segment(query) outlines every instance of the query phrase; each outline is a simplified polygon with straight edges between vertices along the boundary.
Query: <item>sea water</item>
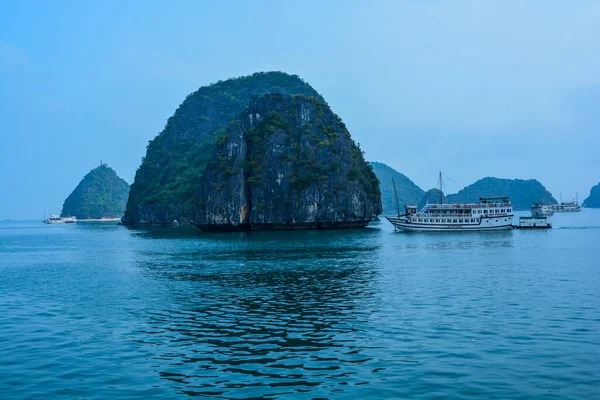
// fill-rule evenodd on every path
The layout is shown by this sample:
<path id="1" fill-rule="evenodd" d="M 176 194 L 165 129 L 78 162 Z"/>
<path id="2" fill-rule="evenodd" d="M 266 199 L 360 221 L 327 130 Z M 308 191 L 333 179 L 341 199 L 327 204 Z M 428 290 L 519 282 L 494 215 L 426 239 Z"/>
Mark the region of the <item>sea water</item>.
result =
<path id="1" fill-rule="evenodd" d="M 40 222 L 0 222 L 0 392 L 2 398 L 168 398 L 209 395 L 219 398 L 528 398 L 565 399 L 600 398 L 600 210 L 585 209 L 580 213 L 554 215 L 551 230 L 448 233 L 397 233 L 385 219 L 359 230 L 203 234 L 194 228 L 134 230 L 112 224 L 44 225 Z"/>

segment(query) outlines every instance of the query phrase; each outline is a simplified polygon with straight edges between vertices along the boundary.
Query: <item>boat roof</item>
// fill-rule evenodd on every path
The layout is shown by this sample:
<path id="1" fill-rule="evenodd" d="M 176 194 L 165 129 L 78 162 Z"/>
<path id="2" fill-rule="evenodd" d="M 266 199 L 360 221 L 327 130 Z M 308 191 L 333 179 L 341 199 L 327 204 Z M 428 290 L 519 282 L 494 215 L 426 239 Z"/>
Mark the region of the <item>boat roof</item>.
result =
<path id="1" fill-rule="evenodd" d="M 518 218 L 521 219 L 544 219 L 544 220 L 548 218 L 544 216 L 544 217 L 528 216 L 522 216 Z"/>
<path id="2" fill-rule="evenodd" d="M 506 202 L 510 201 L 508 196 L 500 196 L 496 197 L 480 197 L 480 201 L 484 202 L 497 200 L 501 200 L 505 202 Z"/>

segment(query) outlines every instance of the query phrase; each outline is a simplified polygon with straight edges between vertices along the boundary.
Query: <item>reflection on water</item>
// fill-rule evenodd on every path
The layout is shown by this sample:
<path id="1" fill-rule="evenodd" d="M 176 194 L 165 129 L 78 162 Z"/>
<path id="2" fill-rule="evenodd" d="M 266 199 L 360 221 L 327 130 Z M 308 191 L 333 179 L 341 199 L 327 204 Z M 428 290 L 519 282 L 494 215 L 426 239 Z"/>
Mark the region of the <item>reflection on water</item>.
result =
<path id="1" fill-rule="evenodd" d="M 220 398 L 468 398 L 599 398 L 600 326 L 599 230 L 582 228 L 600 226 L 600 213 L 555 221 L 564 230 L 437 234 L 395 233 L 387 221 L 379 221 L 367 229 L 340 231 L 262 232 L 206 234 L 192 228 L 133 230 L 111 224 L 77 224 L 73 226 L 43 226 L 36 222 L 0 226 L 0 391 L 8 398 L 130 398 L 193 396 L 214 396 Z"/>
<path id="2" fill-rule="evenodd" d="M 73 225 L 78 231 L 87 232 L 115 232 L 123 228 L 115 222 L 79 222 Z"/>
<path id="3" fill-rule="evenodd" d="M 186 292 L 176 294 L 177 309 L 146 313 L 140 316 L 148 320 L 148 328 L 139 332 L 139 342 L 152 345 L 159 343 L 162 351 L 157 354 L 158 359 L 170 361 L 170 368 L 160 372 L 163 378 L 177 382 L 181 393 L 249 397 L 250 393 L 280 395 L 301 392 L 315 386 L 330 387 L 322 381 L 332 379 L 345 386 L 351 376 L 357 374 L 355 365 L 369 362 L 372 358 L 362 353 L 366 346 L 357 339 L 366 334 L 369 316 L 368 307 L 373 298 L 372 283 L 377 273 L 375 262 L 378 245 L 377 231 L 341 232 L 318 234 L 314 232 L 300 232 L 289 234 L 258 232 L 211 235 L 207 244 L 193 251 L 161 256 L 161 261 L 149 261 L 138 265 L 144 272 L 161 278 L 194 282 Z"/>

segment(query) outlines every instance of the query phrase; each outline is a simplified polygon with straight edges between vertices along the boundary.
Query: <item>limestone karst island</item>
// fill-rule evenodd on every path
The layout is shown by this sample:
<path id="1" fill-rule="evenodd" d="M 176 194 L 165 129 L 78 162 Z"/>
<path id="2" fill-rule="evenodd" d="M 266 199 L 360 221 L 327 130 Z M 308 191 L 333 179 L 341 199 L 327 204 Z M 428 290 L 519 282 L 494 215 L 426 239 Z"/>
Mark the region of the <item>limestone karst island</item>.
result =
<path id="1" fill-rule="evenodd" d="M 65 200 L 62 209 L 61 217 L 75 217 L 79 220 L 110 219 L 117 219 L 123 216 L 129 192 L 129 184 L 124 180 L 118 176 L 116 172 L 105 163 L 101 163 L 101 165 L 87 173 L 73 191 Z"/>
<path id="2" fill-rule="evenodd" d="M 598 184 L 591 188 L 589 196 L 584 200 L 583 205 L 584 207 L 593 208 L 600 208 L 600 183 L 598 183 Z"/>
<path id="3" fill-rule="evenodd" d="M 341 119 L 331 109 L 319 93 L 297 76 L 276 72 L 263 72 L 240 78 L 232 79 L 201 88 L 187 97 L 168 121 L 164 130 L 149 143 L 146 154 L 132 184 L 123 222 L 127 225 L 162 224 L 194 224 L 203 230 L 307 229 L 364 227 L 381 213 L 381 198 L 378 179 Z"/>

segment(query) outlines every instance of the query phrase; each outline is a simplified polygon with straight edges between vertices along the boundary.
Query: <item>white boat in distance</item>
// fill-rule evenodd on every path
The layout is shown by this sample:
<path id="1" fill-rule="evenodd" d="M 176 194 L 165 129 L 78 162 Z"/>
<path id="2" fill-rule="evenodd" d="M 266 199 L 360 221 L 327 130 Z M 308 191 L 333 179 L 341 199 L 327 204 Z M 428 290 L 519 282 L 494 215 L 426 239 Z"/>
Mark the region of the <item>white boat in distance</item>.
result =
<path id="1" fill-rule="evenodd" d="M 577 201 L 570 201 L 566 202 L 561 202 L 560 204 L 554 205 L 551 206 L 554 212 L 560 212 L 558 213 L 567 212 L 579 212 L 583 209 L 582 208 L 578 203 Z"/>
<path id="2" fill-rule="evenodd" d="M 550 204 L 536 203 L 531 206 L 531 212 L 534 217 L 552 216 L 554 213 L 553 205 Z"/>
<path id="3" fill-rule="evenodd" d="M 76 223 L 77 221 L 76 217 L 70 217 L 72 216 L 66 217 L 61 217 L 55 214 L 51 214 L 49 218 L 42 221 L 47 224 L 59 224 L 72 223 Z"/>
<path id="4" fill-rule="evenodd" d="M 412 231 L 472 231 L 505 230 L 512 228 L 513 212 L 513 207 L 508 197 L 481 197 L 479 203 L 468 204 L 443 204 L 443 192 L 439 204 L 427 204 L 418 212 L 416 206 L 405 206 L 405 213 L 394 217 L 386 217 L 391 224 L 397 229 Z M 440 174 L 440 192 L 442 187 Z"/>
<path id="5" fill-rule="evenodd" d="M 66 221 L 62 218 L 59 216 L 55 214 L 52 214 L 48 217 L 50 218 L 45 219 L 43 222 L 47 224 L 64 224 Z"/>

